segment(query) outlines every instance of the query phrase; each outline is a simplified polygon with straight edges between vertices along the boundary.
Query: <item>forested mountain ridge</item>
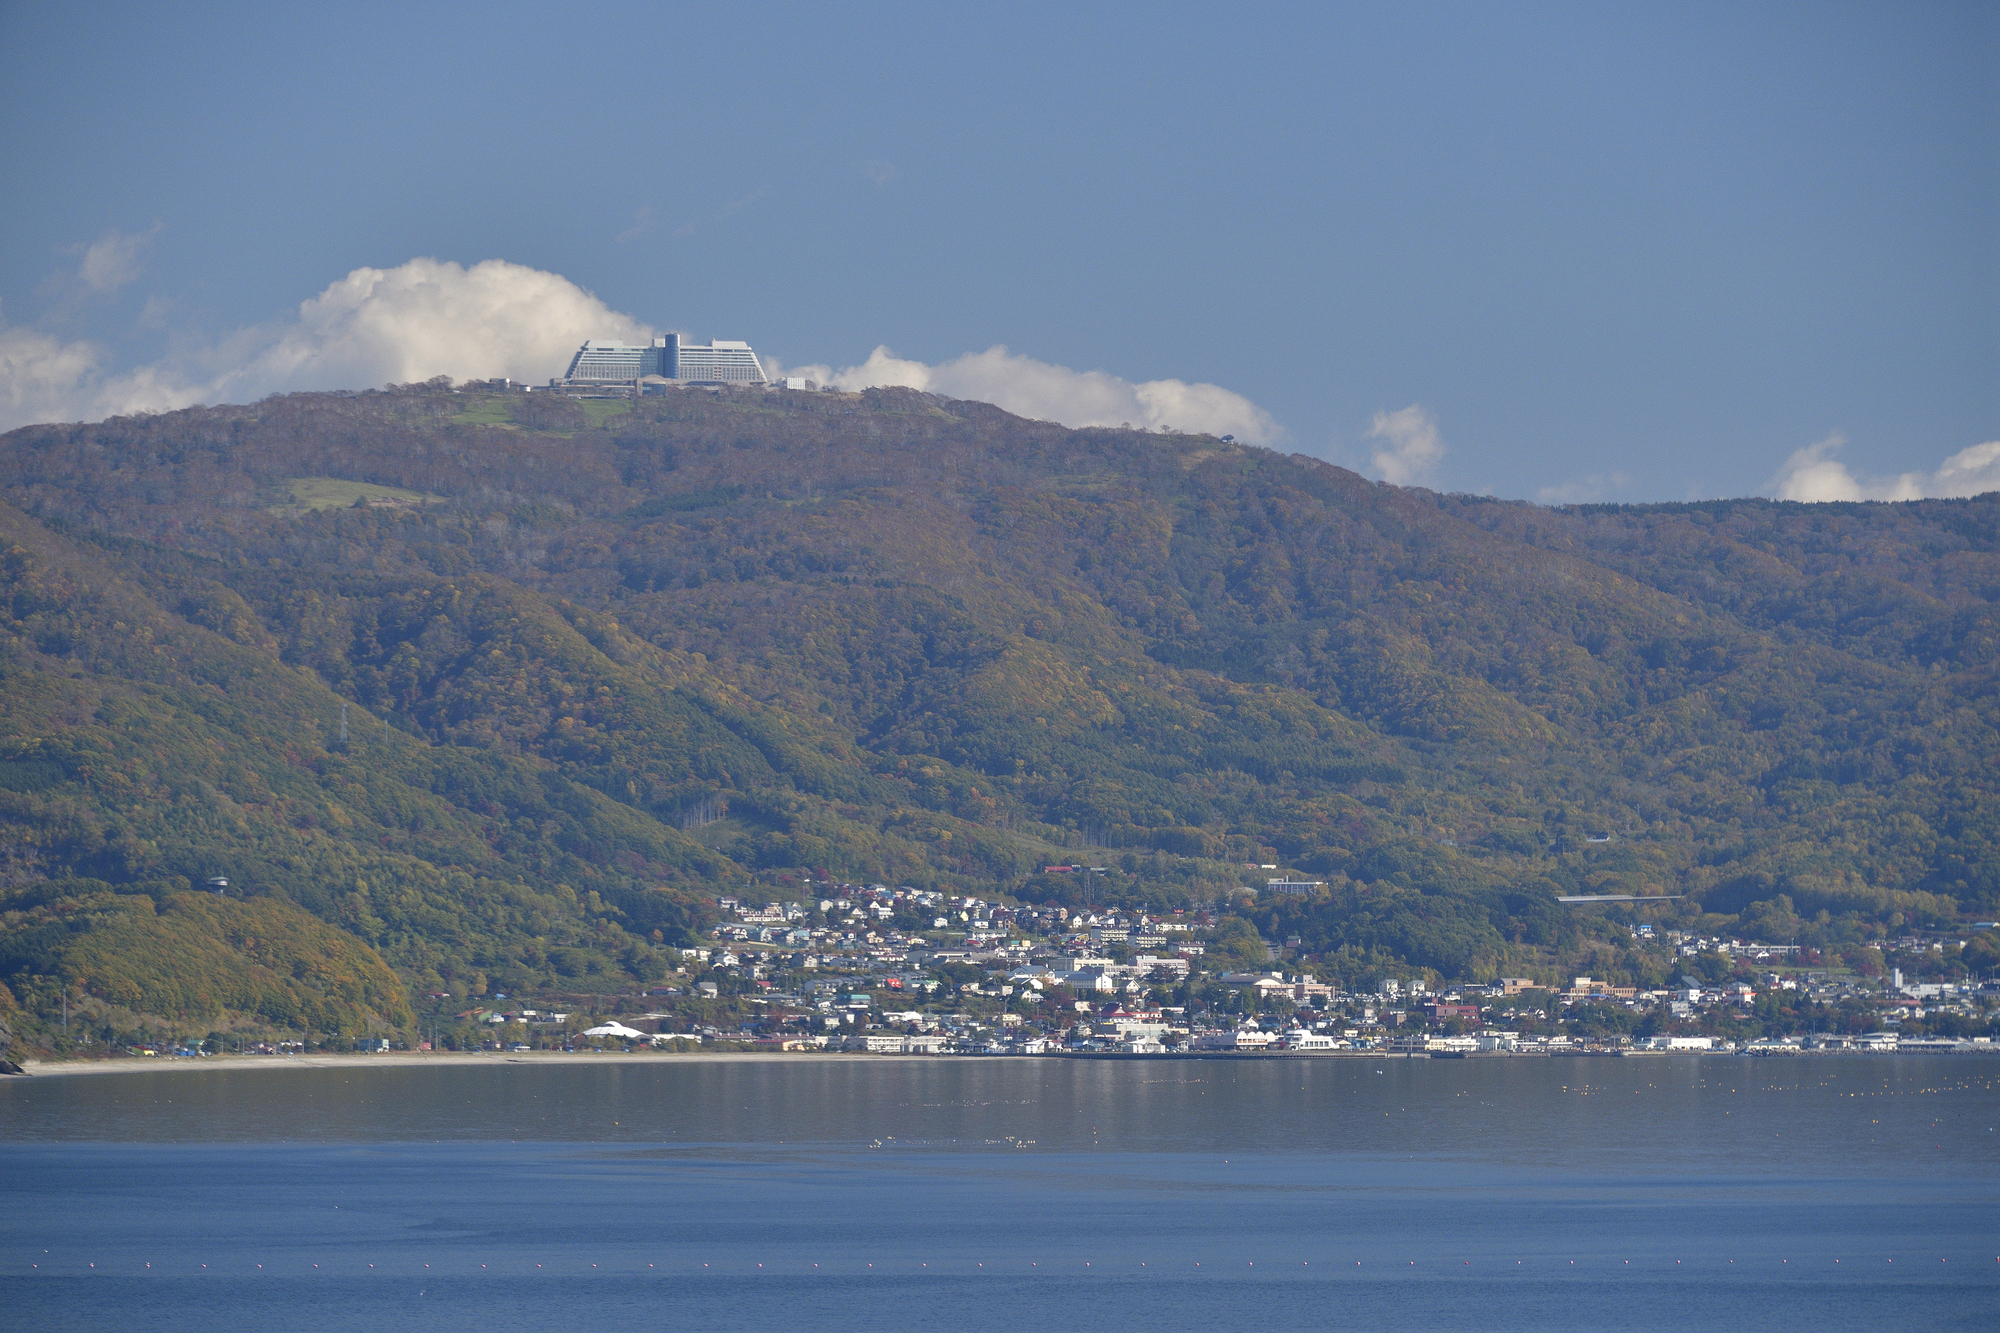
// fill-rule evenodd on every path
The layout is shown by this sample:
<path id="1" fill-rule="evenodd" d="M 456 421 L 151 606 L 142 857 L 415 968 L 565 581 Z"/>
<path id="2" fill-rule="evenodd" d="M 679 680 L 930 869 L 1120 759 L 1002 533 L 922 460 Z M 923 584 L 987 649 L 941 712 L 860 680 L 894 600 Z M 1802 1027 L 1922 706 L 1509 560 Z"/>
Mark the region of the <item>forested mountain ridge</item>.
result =
<path id="1" fill-rule="evenodd" d="M 2000 496 L 1894 505 L 1697 504 L 1554 510 L 1381 486 L 1324 463 L 1195 436 L 1065 428 L 910 391 L 687 393 L 623 404 L 430 385 L 19 430 L 0 439 L 0 529 L 10 619 L 0 626 L 0 860 L 18 924 L 62 897 L 144 892 L 165 906 L 180 887 L 216 872 L 338 925 L 417 984 L 613 985 L 656 972 L 716 889 L 821 874 L 1048 897 L 1038 865 L 1061 856 L 1117 867 L 1094 888 L 1157 906 L 1257 881 L 1242 862 L 1279 863 L 1331 882 L 1313 947 L 1370 951 L 1449 971 L 1487 967 L 1574 930 L 1557 892 L 1677 892 L 1765 931 L 1853 931 L 2000 909 L 1994 773 L 2000 770 Z M 312 511 L 293 500 L 300 477 L 372 484 L 377 502 Z M 0 980 L 57 976 L 60 961 L 42 936 L 0 958 Z"/>

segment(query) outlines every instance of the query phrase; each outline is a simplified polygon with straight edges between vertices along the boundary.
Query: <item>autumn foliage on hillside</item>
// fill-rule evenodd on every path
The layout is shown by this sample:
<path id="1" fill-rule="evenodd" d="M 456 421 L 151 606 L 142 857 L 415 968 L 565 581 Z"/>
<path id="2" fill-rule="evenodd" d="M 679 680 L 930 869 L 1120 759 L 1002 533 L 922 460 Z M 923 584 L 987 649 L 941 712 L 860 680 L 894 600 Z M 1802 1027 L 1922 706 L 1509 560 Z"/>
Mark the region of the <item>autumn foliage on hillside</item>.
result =
<path id="1" fill-rule="evenodd" d="M 225 1013 L 250 1017 L 274 1028 L 360 1035 L 406 1027 L 414 1019 L 402 983 L 377 954 L 351 934 L 319 920 L 282 898 L 270 896 L 244 901 L 184 891 L 119 892 L 101 881 L 50 881 L 9 897 L 0 932 L 0 970 L 15 978 L 64 977 L 73 983 L 73 1003 L 87 996 L 105 1005 L 140 1013 L 208 1018 Z M 47 1002 L 30 979 L 16 997 L 30 1003 Z"/>
<path id="2" fill-rule="evenodd" d="M 1575 937 L 1558 893 L 1688 893 L 1682 910 L 1831 938 L 2000 910 L 1995 773 L 2000 771 L 2000 499 L 1808 506 L 1760 501 L 1559 510 L 1381 486 L 1327 464 L 1193 436 L 1063 427 L 908 391 L 684 393 L 620 404 L 428 386 L 20 430 L 0 439 L 0 541 L 9 611 L 0 638 L 0 873 L 17 891 L 76 874 L 117 884 L 221 872 L 353 933 L 418 984 L 630 985 L 703 923 L 707 896 L 759 880 L 774 898 L 810 874 L 1045 897 L 1037 866 L 1060 857 L 1110 866 L 1097 891 L 1168 906 L 1257 881 L 1243 863 L 1278 863 L 1329 882 L 1307 925 L 1321 941 L 1449 971 L 1486 969 Z M 298 512 L 288 486 L 299 477 L 345 479 L 444 499 Z"/>

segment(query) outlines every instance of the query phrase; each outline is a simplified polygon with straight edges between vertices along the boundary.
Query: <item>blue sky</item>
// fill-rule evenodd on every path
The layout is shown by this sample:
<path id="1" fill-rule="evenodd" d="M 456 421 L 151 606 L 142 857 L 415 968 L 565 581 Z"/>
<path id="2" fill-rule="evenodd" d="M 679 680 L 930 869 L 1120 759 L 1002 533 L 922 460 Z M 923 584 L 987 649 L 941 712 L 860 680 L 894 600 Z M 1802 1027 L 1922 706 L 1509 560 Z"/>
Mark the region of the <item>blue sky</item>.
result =
<path id="1" fill-rule="evenodd" d="M 2000 13 L 1980 5 L 639 6 L 592 27 L 587 6 L 104 6 L 92 12 L 18 2 L 0 9 L 0 173 L 0 424 L 395 376 L 399 372 L 559 374 L 552 345 L 597 322 L 746 339 L 783 364 L 837 377 L 903 373 L 944 392 L 984 390 L 1062 420 L 1130 410 L 1142 424 L 1243 424 L 1239 433 L 1397 480 L 1546 501 L 1951 493 L 1999 476 L 2000 366 Z M 453 319 L 477 320 L 487 339 L 451 348 Z M 320 298 L 362 268 L 391 274 Z M 491 269 L 404 268 L 418 258 Z"/>

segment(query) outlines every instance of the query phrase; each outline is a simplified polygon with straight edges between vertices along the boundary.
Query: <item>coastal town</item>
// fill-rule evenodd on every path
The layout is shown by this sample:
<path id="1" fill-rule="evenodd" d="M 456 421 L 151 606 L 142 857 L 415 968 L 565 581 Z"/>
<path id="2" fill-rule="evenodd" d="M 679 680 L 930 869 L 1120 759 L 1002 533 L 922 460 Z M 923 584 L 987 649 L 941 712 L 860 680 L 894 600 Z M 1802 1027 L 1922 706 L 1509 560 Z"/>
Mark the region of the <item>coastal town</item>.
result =
<path id="1" fill-rule="evenodd" d="M 722 921 L 680 954 L 681 970 L 640 993 L 554 1007 L 495 1003 L 446 1010 L 454 996 L 434 994 L 429 1046 L 510 1051 L 604 1049 L 842 1051 L 886 1054 L 1216 1058 L 1254 1056 L 1390 1055 L 1416 1058 L 1707 1053 L 1777 1056 L 1837 1052 L 2000 1052 L 2000 983 L 1948 965 L 1965 947 L 1957 937 L 1910 936 L 1882 942 L 1877 976 L 1833 966 L 1800 947 L 1631 925 L 1634 945 L 1674 959 L 1669 985 L 1643 988 L 1588 976 L 1451 978 L 1306 955 L 1299 940 L 1264 941 L 1224 904 L 1162 912 L 1020 905 L 912 888 L 823 882 L 814 897 L 786 901 L 718 898 Z"/>

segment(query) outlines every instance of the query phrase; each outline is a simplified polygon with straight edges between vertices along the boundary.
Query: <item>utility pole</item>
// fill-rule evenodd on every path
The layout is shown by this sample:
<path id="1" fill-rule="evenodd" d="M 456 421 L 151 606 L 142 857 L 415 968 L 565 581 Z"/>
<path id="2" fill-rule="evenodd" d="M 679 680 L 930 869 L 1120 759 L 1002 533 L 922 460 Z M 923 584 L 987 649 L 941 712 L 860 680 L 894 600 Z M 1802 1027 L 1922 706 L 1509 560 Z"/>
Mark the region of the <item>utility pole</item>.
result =
<path id="1" fill-rule="evenodd" d="M 348 712 L 348 705 L 344 700 L 341 705 L 340 726 L 340 732 L 339 739 L 344 746 L 349 740 L 347 716 Z"/>

